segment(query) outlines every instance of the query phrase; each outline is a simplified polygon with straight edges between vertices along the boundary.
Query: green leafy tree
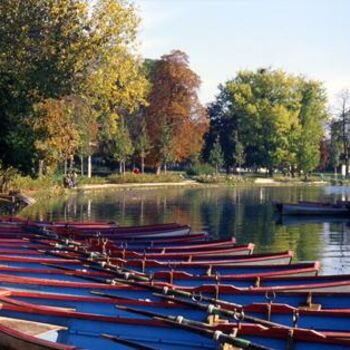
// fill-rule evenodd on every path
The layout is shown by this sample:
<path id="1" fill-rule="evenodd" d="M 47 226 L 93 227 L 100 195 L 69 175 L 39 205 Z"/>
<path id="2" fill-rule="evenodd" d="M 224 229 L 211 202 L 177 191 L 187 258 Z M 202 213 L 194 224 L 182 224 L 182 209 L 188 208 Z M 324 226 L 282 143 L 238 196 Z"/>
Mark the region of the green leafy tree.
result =
<path id="1" fill-rule="evenodd" d="M 323 138 L 324 133 L 323 124 L 328 118 L 327 105 L 327 100 L 326 95 L 320 83 L 301 80 L 300 85 L 300 89 L 302 98 L 299 118 L 301 126 L 301 131 L 298 146 L 298 165 L 300 170 L 302 170 L 305 176 L 317 167 L 320 161 L 320 144 Z"/>
<path id="2" fill-rule="evenodd" d="M 152 147 L 150 141 L 148 134 L 146 122 L 144 118 L 142 118 L 139 133 L 137 137 L 136 138 L 136 142 L 135 149 L 141 160 L 141 172 L 144 173 L 145 163 L 145 159 L 146 157 L 149 153 Z"/>
<path id="3" fill-rule="evenodd" d="M 335 141 L 331 143 L 330 161 L 332 166 L 334 170 L 334 175 L 337 176 L 337 170 L 340 165 L 340 162 L 341 148 L 338 142 Z"/>
<path id="4" fill-rule="evenodd" d="M 245 152 L 245 164 L 253 168 L 267 168 L 272 176 L 274 169 L 287 170 L 293 174 L 298 169 L 309 172 L 318 165 L 320 141 L 323 135 L 323 125 L 327 117 L 324 89 L 320 83 L 306 80 L 305 78 L 292 75 L 281 70 L 265 69 L 260 69 L 256 71 L 240 71 L 236 77 L 220 86 L 220 93 L 215 102 L 209 106 L 210 124 L 209 132 L 206 136 L 206 142 L 203 155 L 205 159 L 209 159 L 212 147 L 218 135 L 221 141 L 226 167 L 236 164 L 235 155 L 232 151 L 235 147 L 235 135 L 238 133 Z"/>
<path id="5" fill-rule="evenodd" d="M 22 1 L 2 0 L 0 4 L 0 142 L 1 156 L 5 165 L 12 165 L 29 173 L 36 163 L 35 136 L 30 127 L 34 115 L 33 108 L 35 104 L 51 98 L 57 99 L 69 94 L 78 87 L 87 68 L 86 56 L 84 48 L 87 42 L 85 26 L 88 14 L 85 2 L 76 0 L 64 0 L 59 2 L 52 0 L 34 0 Z"/>
<path id="6" fill-rule="evenodd" d="M 340 159 L 346 166 L 346 173 L 348 174 L 349 170 L 350 160 L 350 137 L 349 133 L 350 127 L 350 91 L 346 89 L 339 92 L 337 96 L 336 115 L 334 119 L 331 124 L 332 132 L 332 138 L 337 140 L 338 145 L 341 145 L 341 150 Z"/>
<path id="7" fill-rule="evenodd" d="M 240 141 L 238 137 L 238 135 L 236 132 L 235 139 L 235 150 L 233 158 L 234 158 L 236 164 L 239 169 L 239 174 L 242 166 L 245 161 L 245 152 L 243 144 Z"/>
<path id="8" fill-rule="evenodd" d="M 141 71 L 141 63 L 136 50 L 136 35 L 139 21 L 134 7 L 130 2 L 122 0 L 96 0 L 91 6 L 84 0 L 36 0 L 20 1 L 5 0 L 0 2 L 0 151 L 4 165 L 13 165 L 29 173 L 39 158 L 46 154 L 38 150 L 38 130 L 31 127 L 36 125 L 36 105 L 42 105 L 51 100 L 63 101 L 72 96 L 86 101 L 89 117 L 94 119 L 90 125 L 100 125 L 99 139 L 112 139 L 118 126 L 118 117 L 134 110 L 143 102 L 148 83 Z M 88 150 L 90 144 L 87 129 L 81 135 L 82 143 L 79 148 L 80 152 Z M 40 132 L 41 149 L 48 148 L 44 139 L 44 133 Z"/>
<path id="9" fill-rule="evenodd" d="M 215 141 L 213 145 L 213 147 L 210 153 L 209 160 L 210 164 L 214 166 L 216 171 L 216 173 L 218 173 L 224 162 L 224 159 L 219 136 L 218 136 Z"/>
<path id="10" fill-rule="evenodd" d="M 130 136 L 128 128 L 124 120 L 121 120 L 120 124 L 116 132 L 114 140 L 115 144 L 113 155 L 115 159 L 119 162 L 120 168 L 120 173 L 125 174 L 126 170 L 126 163 L 130 156 L 133 154 L 134 150 Z"/>
<path id="11" fill-rule="evenodd" d="M 334 170 L 334 174 L 336 178 L 337 174 L 337 170 L 341 163 L 340 162 L 342 151 L 342 147 L 343 145 L 339 138 L 339 125 L 338 123 L 333 121 L 331 124 L 331 130 L 330 151 L 330 163 Z"/>

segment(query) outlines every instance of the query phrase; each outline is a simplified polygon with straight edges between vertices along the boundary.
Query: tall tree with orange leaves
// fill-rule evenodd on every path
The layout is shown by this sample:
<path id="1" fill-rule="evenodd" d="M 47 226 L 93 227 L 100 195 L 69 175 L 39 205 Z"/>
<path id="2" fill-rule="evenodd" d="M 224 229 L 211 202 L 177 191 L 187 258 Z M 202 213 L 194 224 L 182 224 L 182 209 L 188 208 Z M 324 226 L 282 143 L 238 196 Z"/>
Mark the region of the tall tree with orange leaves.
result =
<path id="1" fill-rule="evenodd" d="M 153 146 L 147 158 L 148 165 L 156 166 L 159 170 L 164 160 L 162 156 L 162 126 L 167 125 L 170 130 L 170 137 L 168 158 L 177 162 L 181 162 L 192 156 L 198 155 L 202 149 L 203 141 L 203 136 L 207 129 L 208 124 L 206 111 L 199 101 L 198 92 L 201 82 L 199 76 L 189 68 L 189 60 L 187 54 L 178 50 L 174 50 L 169 54 L 162 56 L 159 61 L 153 62 L 152 67 L 149 73 L 150 76 L 151 88 L 148 100 L 149 105 L 145 112 L 148 131 L 151 143 Z"/>

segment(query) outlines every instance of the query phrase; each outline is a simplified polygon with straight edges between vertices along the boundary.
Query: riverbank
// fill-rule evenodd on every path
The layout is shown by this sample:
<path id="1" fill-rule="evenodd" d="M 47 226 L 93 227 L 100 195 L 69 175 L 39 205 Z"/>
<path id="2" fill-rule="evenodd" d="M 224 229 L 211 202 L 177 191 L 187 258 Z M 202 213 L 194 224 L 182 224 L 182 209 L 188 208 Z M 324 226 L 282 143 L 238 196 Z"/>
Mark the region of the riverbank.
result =
<path id="1" fill-rule="evenodd" d="M 27 177 L 16 177 L 10 184 L 9 190 L 19 191 L 24 194 L 39 200 L 45 198 L 51 198 L 68 194 L 73 191 L 79 192 L 111 189 L 112 190 L 131 190 L 135 188 L 141 189 L 154 188 L 181 187 L 196 187 L 201 186 L 205 187 L 212 186 L 216 187 L 227 186 L 238 187 L 261 186 L 265 187 L 272 186 L 320 186 L 332 184 L 331 180 L 326 181 L 318 176 L 310 177 L 307 182 L 302 178 L 293 178 L 278 176 L 271 178 L 248 174 L 240 176 L 236 175 L 202 175 L 189 177 L 182 173 L 171 172 L 171 173 L 158 175 L 152 174 L 139 174 L 113 175 L 106 177 L 78 177 L 78 183 L 76 187 L 68 189 L 63 186 L 63 176 L 57 176 L 45 177 L 34 179 Z"/>

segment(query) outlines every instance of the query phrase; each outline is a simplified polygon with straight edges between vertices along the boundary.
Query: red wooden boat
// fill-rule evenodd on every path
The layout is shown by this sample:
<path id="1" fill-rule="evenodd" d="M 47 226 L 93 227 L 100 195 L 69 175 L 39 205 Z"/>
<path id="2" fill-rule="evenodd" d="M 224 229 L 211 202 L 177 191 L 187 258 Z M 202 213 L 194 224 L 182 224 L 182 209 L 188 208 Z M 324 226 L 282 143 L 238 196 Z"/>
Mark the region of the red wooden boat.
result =
<path id="1" fill-rule="evenodd" d="M 163 266 L 168 268 L 170 264 L 175 269 L 181 269 L 182 266 L 194 266 L 194 264 L 204 265 L 208 266 L 213 265 L 221 266 L 242 265 L 250 265 L 254 266 L 258 265 L 287 264 L 291 263 L 293 256 L 293 251 L 286 251 L 277 253 L 263 254 L 239 255 L 229 257 L 221 256 L 217 259 L 209 259 L 198 257 L 194 257 L 189 261 L 170 261 L 167 258 L 165 262 L 156 260 L 138 259 L 128 260 L 124 261 L 125 266 L 140 268 L 143 270 L 156 266 L 158 267 Z M 122 261 L 111 257 L 110 261 L 121 264 Z"/>
<path id="2" fill-rule="evenodd" d="M 93 250 L 101 251 L 101 249 L 111 250 L 120 248 L 127 249 L 137 252 L 165 253 L 169 253 L 191 251 L 191 250 L 202 251 L 212 250 L 222 248 L 232 248 L 236 246 L 236 239 L 234 238 L 219 240 L 214 240 L 199 242 L 185 242 L 181 244 L 169 245 L 164 244 L 162 245 L 159 244 L 155 245 L 144 244 L 135 242 L 126 242 L 122 244 L 116 242 L 108 239 L 97 239 L 91 238 L 88 242 L 90 246 Z M 0 242 L 1 245 L 1 239 Z"/>
<path id="3" fill-rule="evenodd" d="M 250 243 L 245 245 L 230 247 L 224 247 L 212 249 L 209 248 L 207 249 L 194 250 L 170 252 L 163 251 L 158 253 L 148 252 L 136 252 L 132 250 L 124 249 L 109 249 L 104 246 L 100 247 L 100 251 L 108 252 L 109 257 L 117 257 L 125 259 L 137 259 L 143 258 L 148 259 L 163 260 L 165 259 L 170 260 L 174 259 L 178 260 L 182 259 L 189 260 L 193 260 L 197 257 L 213 257 L 217 258 L 221 256 L 227 257 L 231 256 L 242 255 L 252 255 L 254 248 L 254 244 Z M 93 250 L 89 247 L 92 251 L 96 250 L 94 245 Z"/>
<path id="4" fill-rule="evenodd" d="M 97 232 L 105 236 L 109 235 L 113 236 L 122 237 L 134 236 L 142 238 L 161 237 L 174 237 L 190 235 L 191 229 L 188 225 L 182 225 L 175 223 L 153 225 L 133 226 L 118 226 L 114 224 L 90 224 L 86 225 L 84 224 L 48 223 L 34 222 L 32 223 L 27 223 L 24 227 L 28 230 L 35 231 L 39 229 L 44 229 L 52 231 L 62 235 L 77 235 L 82 234 L 84 237 L 95 236 Z"/>
<path id="5" fill-rule="evenodd" d="M 71 345 L 67 345 L 50 341 L 44 339 L 40 339 L 41 334 L 44 332 L 61 330 L 62 327 L 45 323 L 6 318 L 1 319 L 0 328 L 0 345 L 1 349 L 12 350 L 73 350 L 77 348 Z"/>
<path id="6" fill-rule="evenodd" d="M 215 349 L 218 345 L 202 340 L 201 347 L 195 334 L 202 334 L 218 340 L 225 334 L 231 334 L 231 338 L 226 338 L 225 343 L 238 346 L 243 346 L 249 349 L 267 349 L 263 346 L 272 346 L 279 349 L 284 347 L 287 343 L 292 344 L 297 348 L 328 349 L 337 350 L 344 349 L 350 346 L 350 334 L 346 332 L 320 332 L 304 329 L 291 329 L 287 327 L 268 327 L 257 324 L 240 322 L 234 324 L 230 323 L 225 323 L 210 325 L 200 322 L 195 322 L 180 316 L 164 316 L 157 313 L 128 307 L 123 307 L 125 311 L 154 319 L 150 320 L 142 318 L 129 318 L 115 317 L 65 310 L 55 307 L 47 307 L 1 298 L 6 301 L 0 313 L 17 317 L 21 316 L 26 319 L 45 319 L 60 325 L 72 324 L 73 332 L 65 333 L 73 343 L 78 340 L 75 335 L 88 336 L 92 343 L 97 340 L 92 337 L 93 331 L 98 334 L 102 328 L 110 332 L 112 336 L 125 336 L 128 340 L 133 331 L 137 333 L 145 331 L 146 326 L 149 332 L 156 332 L 157 337 L 142 338 L 149 344 L 151 340 L 155 343 L 159 340 L 158 346 L 162 349 L 174 348 L 179 350 L 179 346 L 196 349 L 200 348 Z M 193 340 L 185 345 L 180 343 L 185 339 L 177 339 L 178 343 L 173 343 L 179 335 L 178 328 L 194 332 L 192 336 Z M 84 325 L 85 332 L 76 332 L 80 323 Z M 166 325 L 168 324 L 169 332 L 164 332 Z M 96 343 L 91 344 L 92 348 L 96 349 Z M 186 340 L 192 339 L 190 335 Z M 105 349 L 112 349 L 110 346 Z M 167 346 L 166 338 L 169 342 Z"/>

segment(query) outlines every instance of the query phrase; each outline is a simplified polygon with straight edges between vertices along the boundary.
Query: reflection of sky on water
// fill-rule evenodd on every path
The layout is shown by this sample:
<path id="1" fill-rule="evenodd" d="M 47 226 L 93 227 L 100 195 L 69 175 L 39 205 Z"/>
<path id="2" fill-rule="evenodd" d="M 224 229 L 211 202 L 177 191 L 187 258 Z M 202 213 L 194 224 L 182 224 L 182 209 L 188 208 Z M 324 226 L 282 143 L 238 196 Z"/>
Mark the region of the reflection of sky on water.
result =
<path id="1" fill-rule="evenodd" d="M 323 242 L 322 246 L 323 250 L 321 254 L 322 258 L 322 273 L 346 273 L 350 272 L 350 231 L 349 222 L 344 222 L 341 224 L 339 224 L 335 227 L 328 223 L 324 223 L 323 226 L 322 238 Z"/>
<path id="2" fill-rule="evenodd" d="M 344 201 L 350 201 L 350 187 L 348 186 L 326 186 L 328 187 L 324 187 L 324 191 L 325 195 L 330 196 L 335 195 L 340 199 Z"/>
<path id="3" fill-rule="evenodd" d="M 67 199 L 59 199 L 37 204 L 24 210 L 21 215 L 32 218 L 55 220 L 99 220 L 116 221 L 125 225 L 133 225 L 176 221 L 191 224 L 194 231 L 207 230 L 214 238 L 235 236 L 239 243 L 255 242 L 257 252 L 279 251 L 293 249 L 295 253 L 295 260 L 321 260 L 323 273 L 350 273 L 350 219 L 327 217 L 284 217 L 281 221 L 274 213 L 271 201 L 297 202 L 298 200 L 331 201 L 342 199 L 350 199 L 350 189 L 346 187 L 306 187 L 263 187 L 241 188 L 228 187 L 210 188 L 184 188 L 114 191 L 83 193 L 74 194 Z"/>

